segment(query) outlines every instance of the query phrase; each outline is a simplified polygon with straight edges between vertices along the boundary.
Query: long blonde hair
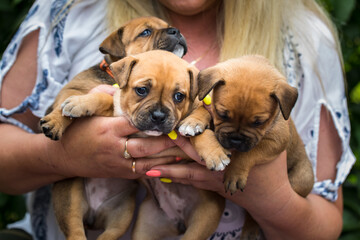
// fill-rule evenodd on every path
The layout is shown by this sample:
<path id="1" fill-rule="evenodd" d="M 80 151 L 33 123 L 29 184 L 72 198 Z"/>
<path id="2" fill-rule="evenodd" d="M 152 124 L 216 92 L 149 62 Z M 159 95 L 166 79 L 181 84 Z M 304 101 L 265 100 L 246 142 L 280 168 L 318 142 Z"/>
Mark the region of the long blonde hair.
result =
<path id="1" fill-rule="evenodd" d="M 284 45 L 283 34 L 283 28 L 288 25 L 291 29 L 291 18 L 296 15 L 299 10 L 306 10 L 315 14 L 330 30 L 334 38 L 339 57 L 342 63 L 342 55 L 336 29 L 324 10 L 318 4 L 315 0 L 223 0 L 220 17 L 218 20 L 218 25 L 221 29 L 218 29 L 219 41 L 221 45 L 220 61 L 247 54 L 260 54 L 266 57 L 281 70 L 283 66 L 282 50 Z M 113 30 L 127 21 L 135 17 L 152 15 L 162 18 L 167 21 L 164 9 L 156 0 L 108 0 L 108 15 L 109 29 Z M 316 48 L 312 50 L 316 53 Z"/>

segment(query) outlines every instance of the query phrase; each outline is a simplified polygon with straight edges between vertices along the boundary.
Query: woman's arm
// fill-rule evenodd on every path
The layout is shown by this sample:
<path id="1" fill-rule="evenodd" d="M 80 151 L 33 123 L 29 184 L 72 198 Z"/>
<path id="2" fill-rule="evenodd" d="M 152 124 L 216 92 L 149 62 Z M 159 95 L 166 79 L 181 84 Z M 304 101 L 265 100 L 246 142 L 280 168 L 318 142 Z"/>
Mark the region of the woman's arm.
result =
<path id="1" fill-rule="evenodd" d="M 286 153 L 284 152 L 275 160 L 267 164 L 259 165 L 255 167 L 251 170 L 245 190 L 232 195 L 225 193 L 223 183 L 223 172 L 213 172 L 208 170 L 203 166 L 196 163 L 177 165 L 157 166 L 152 168 L 161 171 L 161 176 L 170 178 L 175 182 L 194 185 L 194 187 L 215 191 L 239 205 L 245 208 L 261 226 L 267 239 L 337 239 L 341 232 L 342 226 L 342 192 L 340 187 L 338 200 L 333 203 L 317 195 L 311 194 L 306 198 L 302 198 L 293 191 L 288 180 L 286 164 Z M 317 176 L 319 181 L 327 179 L 335 179 L 336 170 L 335 165 L 339 161 L 341 153 L 341 143 L 331 118 L 327 111 L 324 108 L 321 112 L 320 129 L 320 135 L 318 151 L 318 157 Z"/>

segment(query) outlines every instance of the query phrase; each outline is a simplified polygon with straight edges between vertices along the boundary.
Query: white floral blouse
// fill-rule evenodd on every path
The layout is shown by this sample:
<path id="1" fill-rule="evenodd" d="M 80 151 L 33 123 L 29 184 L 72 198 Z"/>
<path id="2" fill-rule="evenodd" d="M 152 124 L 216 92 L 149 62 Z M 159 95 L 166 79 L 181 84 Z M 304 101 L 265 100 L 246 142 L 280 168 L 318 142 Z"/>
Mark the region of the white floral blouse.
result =
<path id="1" fill-rule="evenodd" d="M 25 112 L 28 108 L 38 117 L 44 116 L 46 110 L 52 103 L 59 90 L 76 74 L 101 60 L 102 56 L 98 50 L 98 46 L 107 35 L 105 15 L 107 1 L 85 0 L 72 2 L 69 6 L 65 5 L 68 0 L 37 0 L 32 7 L 4 53 L 0 65 L 0 86 L 5 75 L 14 63 L 23 38 L 32 31 L 40 29 L 37 65 L 38 66 L 36 84 L 33 89 L 31 95 L 27 96 L 19 106 L 11 109 L 0 108 L 0 121 L 12 124 L 31 132 L 30 128 L 12 118 L 12 114 Z M 306 147 L 307 152 L 313 165 L 314 172 L 316 172 L 317 148 L 319 137 L 320 108 L 324 106 L 330 113 L 342 143 L 342 155 L 337 167 L 337 175 L 335 181 L 327 180 L 315 183 L 313 193 L 320 195 L 332 202 L 337 199 L 337 189 L 344 181 L 355 161 L 355 158 L 349 146 L 350 134 L 350 126 L 346 98 L 340 61 L 335 51 L 333 39 L 328 29 L 313 15 L 303 12 L 304 16 L 300 19 L 309 21 L 308 29 L 292 29 L 288 28 L 284 30 L 285 47 L 284 52 L 284 68 L 289 83 L 299 89 L 299 98 L 292 113 L 292 117 Z M 31 224 L 32 234 L 36 240 L 57 239 L 64 239 L 56 224 L 50 202 L 51 196 L 50 186 L 46 186 L 30 194 L 28 198 L 28 204 L 31 220 L 22 224 Z M 228 200 L 219 228 L 210 239 L 238 239 L 243 225 L 244 210 Z M 304 40 L 298 37 L 305 33 L 310 36 L 310 41 L 315 50 L 311 51 L 304 46 Z M 295 19 L 292 25 L 296 27 L 297 23 Z M 54 22 L 58 22 L 54 27 L 50 24 Z M 121 239 L 129 239 L 128 235 Z M 297 35 L 291 33 L 296 31 Z"/>

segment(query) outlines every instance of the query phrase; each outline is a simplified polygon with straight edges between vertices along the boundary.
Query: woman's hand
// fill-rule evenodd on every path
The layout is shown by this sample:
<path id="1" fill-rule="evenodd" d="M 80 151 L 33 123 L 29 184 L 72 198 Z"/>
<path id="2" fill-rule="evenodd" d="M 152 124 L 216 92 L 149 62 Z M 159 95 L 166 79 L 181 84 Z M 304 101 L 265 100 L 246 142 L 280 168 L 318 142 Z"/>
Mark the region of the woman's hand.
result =
<path id="1" fill-rule="evenodd" d="M 142 138 L 129 138 L 128 136 L 139 131 L 124 117 L 106 117 L 95 116 L 88 118 L 82 118 L 74 119 L 73 123 L 68 127 L 60 141 L 52 141 L 46 138 L 44 140 L 48 150 L 48 158 L 55 170 L 65 177 L 81 176 L 86 177 L 108 177 L 137 178 L 155 165 L 164 164 L 175 161 L 176 156 L 160 158 L 146 158 L 146 157 L 160 152 L 176 145 L 166 136 Z M 109 94 L 113 94 L 116 88 L 106 85 L 100 85 L 90 92 L 105 92 Z M 125 144 L 127 140 L 126 150 L 131 154 L 132 158 L 128 159 L 124 158 Z M 132 170 L 133 161 L 135 161 L 135 175 Z"/>

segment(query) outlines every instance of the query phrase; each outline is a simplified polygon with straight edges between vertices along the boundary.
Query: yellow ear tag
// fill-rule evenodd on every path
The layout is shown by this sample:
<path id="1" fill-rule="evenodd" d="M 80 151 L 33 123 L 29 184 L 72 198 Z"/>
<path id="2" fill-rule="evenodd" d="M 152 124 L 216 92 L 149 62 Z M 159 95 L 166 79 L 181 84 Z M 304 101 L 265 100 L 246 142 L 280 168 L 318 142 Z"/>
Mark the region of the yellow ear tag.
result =
<path id="1" fill-rule="evenodd" d="M 210 95 L 206 95 L 206 96 L 203 100 L 203 101 L 206 105 L 210 105 L 211 103 L 211 99 Z"/>
<path id="2" fill-rule="evenodd" d="M 119 85 L 116 83 L 112 85 L 113 87 L 118 88 L 119 88 Z"/>
<path id="3" fill-rule="evenodd" d="M 177 134 L 174 130 L 172 131 L 168 134 L 169 138 L 173 139 L 171 140 L 176 140 L 177 138 Z"/>
<path id="4" fill-rule="evenodd" d="M 172 180 L 168 178 L 160 178 L 160 181 L 164 183 L 172 183 Z"/>

